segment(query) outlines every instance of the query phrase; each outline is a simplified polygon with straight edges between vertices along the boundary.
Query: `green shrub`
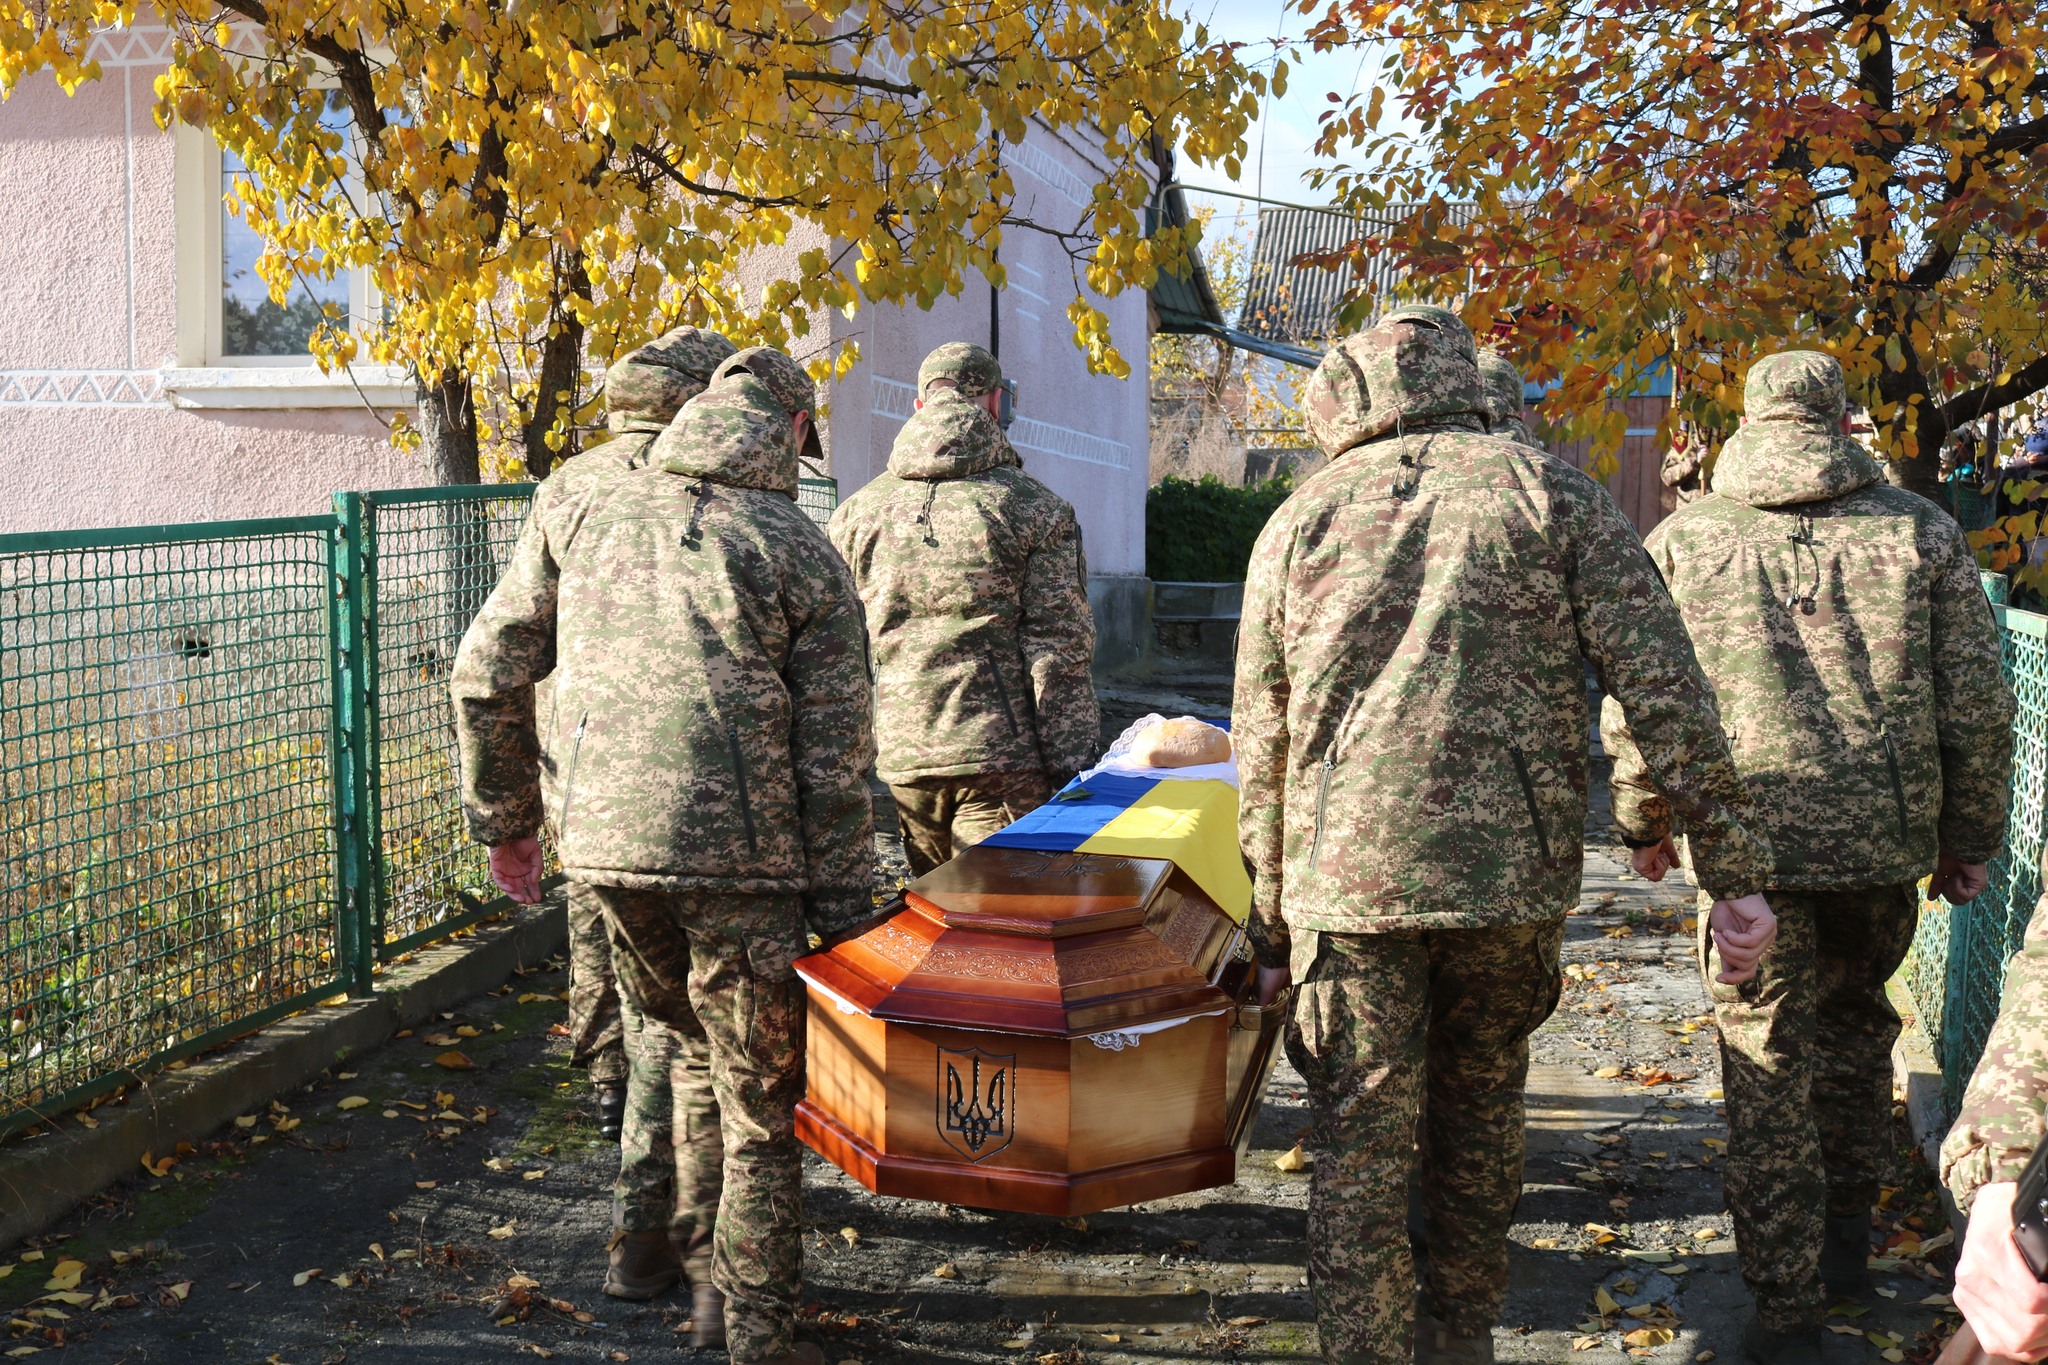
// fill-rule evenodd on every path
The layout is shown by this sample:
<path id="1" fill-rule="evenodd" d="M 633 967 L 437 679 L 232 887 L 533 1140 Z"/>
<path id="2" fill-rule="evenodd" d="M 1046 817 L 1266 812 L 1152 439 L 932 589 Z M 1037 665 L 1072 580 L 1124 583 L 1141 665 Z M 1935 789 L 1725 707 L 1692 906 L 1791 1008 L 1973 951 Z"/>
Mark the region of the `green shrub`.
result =
<path id="1" fill-rule="evenodd" d="M 1146 518 L 1147 574 L 1157 582 L 1227 582 L 1244 580 L 1254 542 L 1270 516 L 1293 491 L 1292 475 L 1284 474 L 1266 482 L 1240 487 L 1228 485 L 1210 474 L 1195 482 L 1170 476 L 1148 491 Z"/>

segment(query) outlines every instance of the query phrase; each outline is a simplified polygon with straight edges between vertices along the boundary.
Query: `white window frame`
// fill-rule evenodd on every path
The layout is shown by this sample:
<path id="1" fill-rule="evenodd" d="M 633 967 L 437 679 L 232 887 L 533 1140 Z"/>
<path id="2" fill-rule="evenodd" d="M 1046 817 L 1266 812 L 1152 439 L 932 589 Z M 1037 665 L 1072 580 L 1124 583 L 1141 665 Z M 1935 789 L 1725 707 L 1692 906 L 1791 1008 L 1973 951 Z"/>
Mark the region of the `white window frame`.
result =
<path id="1" fill-rule="evenodd" d="M 180 123 L 174 126 L 176 250 L 176 361 L 161 372 L 162 390 L 179 407 L 261 408 L 408 407 L 416 400 L 415 388 L 402 366 L 357 363 L 344 372 L 322 373 L 312 357 L 223 356 L 222 277 L 224 247 L 222 182 L 224 158 L 219 144 L 207 131 Z M 373 315 L 382 302 L 365 267 L 348 272 L 351 328 Z"/>

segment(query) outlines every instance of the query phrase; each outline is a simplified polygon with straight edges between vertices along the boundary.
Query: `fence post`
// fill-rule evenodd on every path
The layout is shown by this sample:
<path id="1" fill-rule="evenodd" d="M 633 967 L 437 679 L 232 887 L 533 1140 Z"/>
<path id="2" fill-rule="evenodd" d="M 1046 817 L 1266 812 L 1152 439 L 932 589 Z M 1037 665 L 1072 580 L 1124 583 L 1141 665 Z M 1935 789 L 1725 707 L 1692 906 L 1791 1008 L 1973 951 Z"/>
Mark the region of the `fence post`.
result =
<path id="1" fill-rule="evenodd" d="M 366 734 L 372 725 L 363 678 L 367 632 L 363 615 L 365 571 L 363 497 L 356 492 L 337 492 L 334 496 L 335 526 L 332 563 L 331 650 L 337 875 L 337 934 L 344 982 L 351 994 L 369 994 L 376 942 L 373 866 L 379 861 L 377 846 L 369 841 L 372 826 L 365 786 Z"/>

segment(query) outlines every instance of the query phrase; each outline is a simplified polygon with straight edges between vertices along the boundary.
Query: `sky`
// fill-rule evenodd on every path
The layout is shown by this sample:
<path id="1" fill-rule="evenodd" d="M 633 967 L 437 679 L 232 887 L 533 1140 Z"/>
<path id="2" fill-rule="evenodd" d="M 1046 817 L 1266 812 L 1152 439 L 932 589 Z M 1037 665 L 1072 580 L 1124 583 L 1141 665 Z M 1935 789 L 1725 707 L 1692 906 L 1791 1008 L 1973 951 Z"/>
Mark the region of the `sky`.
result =
<path id="1" fill-rule="evenodd" d="M 1369 84 L 1380 63 L 1379 51 L 1356 48 L 1319 54 L 1303 44 L 1289 56 L 1288 93 L 1278 98 L 1267 97 L 1260 119 L 1247 132 L 1248 153 L 1238 179 L 1231 180 L 1221 167 L 1202 167 L 1180 157 L 1181 182 L 1301 204 L 1327 204 L 1328 196 L 1310 188 L 1303 176 L 1318 160 L 1311 149 L 1319 128 L 1318 114 L 1333 107 L 1326 97 L 1332 91 L 1346 97 Z M 1270 71 L 1275 39 L 1300 38 L 1310 20 L 1282 0 L 1173 0 L 1175 12 L 1208 26 L 1213 38 L 1245 42 L 1240 58 Z M 1189 193 L 1190 206 L 1215 205 L 1220 221 L 1257 207 L 1220 194 Z"/>

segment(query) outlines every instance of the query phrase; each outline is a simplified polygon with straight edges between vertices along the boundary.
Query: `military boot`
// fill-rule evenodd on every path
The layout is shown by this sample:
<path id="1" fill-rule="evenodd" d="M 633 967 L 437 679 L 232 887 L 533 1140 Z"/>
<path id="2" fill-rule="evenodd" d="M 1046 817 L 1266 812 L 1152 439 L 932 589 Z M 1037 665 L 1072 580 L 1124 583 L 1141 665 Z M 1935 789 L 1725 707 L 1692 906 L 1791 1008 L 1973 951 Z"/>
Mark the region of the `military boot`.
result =
<path id="1" fill-rule="evenodd" d="M 1415 1325 L 1413 1359 L 1416 1365 L 1492 1365 L 1494 1359 L 1491 1331 L 1469 1336 L 1455 1333 L 1443 1320 L 1418 1312 Z"/>
<path id="2" fill-rule="evenodd" d="M 1868 1294 L 1872 1285 L 1867 1263 L 1871 1245 L 1871 1219 L 1868 1213 L 1828 1216 L 1819 1269 L 1821 1279 L 1830 1293 L 1843 1298 L 1855 1298 Z"/>
<path id="3" fill-rule="evenodd" d="M 1751 1365 L 1822 1365 L 1821 1331 L 1817 1328 L 1793 1332 L 1775 1332 L 1753 1317 L 1743 1330 L 1741 1344 L 1743 1359 Z"/>
<path id="4" fill-rule="evenodd" d="M 681 1278 L 681 1265 L 666 1230 L 620 1232 L 615 1235 L 603 1288 L 606 1295 L 630 1301 L 647 1301 L 675 1286 Z"/>
<path id="5" fill-rule="evenodd" d="M 597 1125 L 600 1136 L 606 1140 L 617 1142 L 622 1138 L 624 1116 L 627 1103 L 627 1091 L 624 1085 L 607 1085 L 596 1088 Z"/>
<path id="6" fill-rule="evenodd" d="M 683 1276 L 692 1289 L 691 1346 L 695 1349 L 726 1349 L 725 1297 L 711 1281 L 712 1257 L 709 1233 L 692 1233 L 684 1240 L 678 1231 Z"/>

